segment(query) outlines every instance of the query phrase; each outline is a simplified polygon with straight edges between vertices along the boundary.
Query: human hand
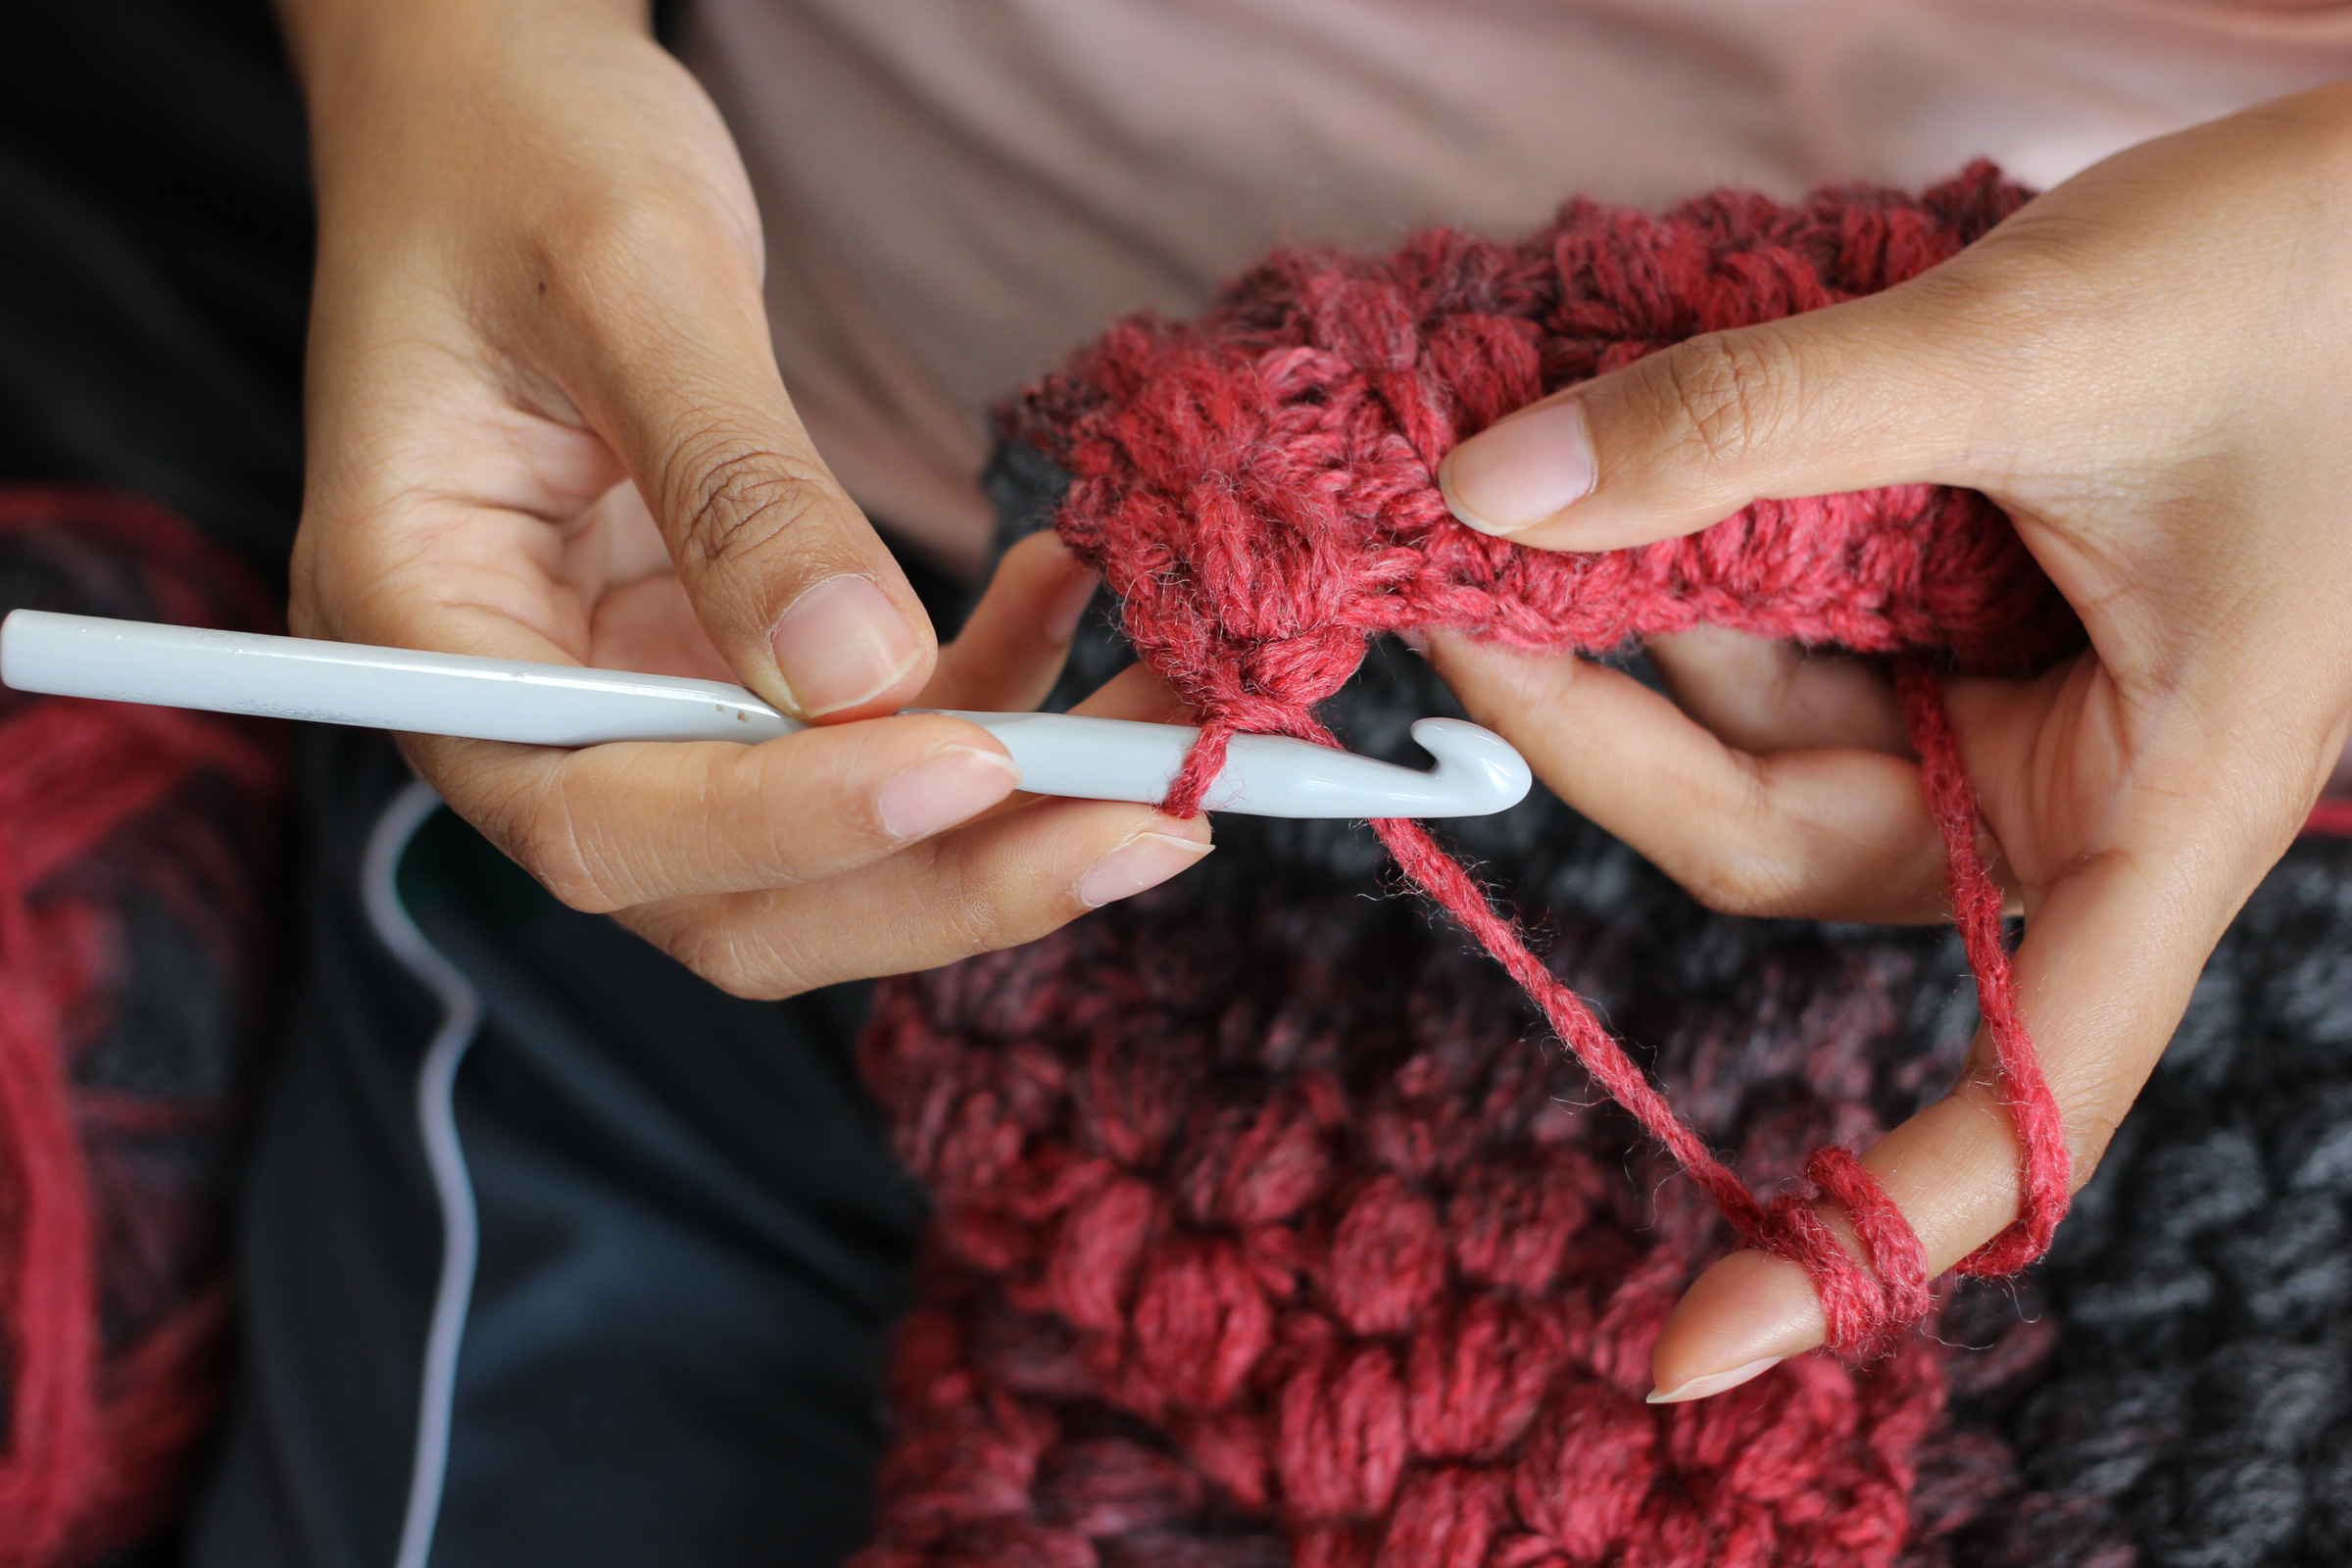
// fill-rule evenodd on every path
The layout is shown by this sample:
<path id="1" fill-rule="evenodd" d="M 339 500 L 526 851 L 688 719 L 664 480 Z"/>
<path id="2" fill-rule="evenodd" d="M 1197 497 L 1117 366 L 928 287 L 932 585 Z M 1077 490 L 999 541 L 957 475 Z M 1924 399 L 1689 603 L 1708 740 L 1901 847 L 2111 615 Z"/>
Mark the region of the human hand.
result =
<path id="1" fill-rule="evenodd" d="M 1956 680 L 1946 694 L 1998 874 L 2027 922 L 2015 965 L 2025 1019 L 2063 1115 L 2076 1185 L 2086 1179 L 2178 1023 L 2202 965 L 2230 920 L 2301 825 L 2352 728 L 2352 99 L 2343 83 L 2132 149 L 2044 195 L 1953 261 L 1886 293 L 1780 322 L 1696 339 L 1520 412 L 1455 450 L 1441 476 L 1462 521 L 1537 549 L 1607 550 L 1692 532 L 1754 501 L 1923 482 L 1977 488 L 1997 500 L 2088 630 L 2089 648 L 2034 680 Z M 1475 717 L 1516 741 L 1551 788 L 1720 910 L 1895 922 L 1945 918 L 1941 850 L 1886 676 L 1879 666 L 1703 631 L 1652 648 L 1673 702 L 1605 667 L 1431 635 L 1430 655 Z M 2019 1206 L 2020 1152 L 1983 1033 L 1958 1086 L 1863 1155 L 1941 1273 L 2010 1223 Z M 1731 1254 L 1695 1281 L 1664 1327 L 1652 1359 L 1660 1398 L 1717 1394 L 1823 1342 L 1824 1315 L 1802 1267 L 1750 1250 Z M 1821 1214 L 1853 1247 L 1843 1214 Z"/>
<path id="2" fill-rule="evenodd" d="M 841 979 L 918 968 L 1038 936 L 1084 910 L 1170 877 L 1206 852 L 1207 827 L 1123 804 L 1008 800 L 1018 775 L 994 736 L 945 715 L 881 716 L 912 703 L 977 709 L 1030 708 L 1051 684 L 1094 580 L 1049 538 L 1014 551 L 962 639 L 944 652 L 894 561 L 808 445 L 775 370 L 760 290 L 760 231 L 749 186 L 722 122 L 689 75 L 649 38 L 636 8 L 585 0 L 375 6 L 357 0 L 288 0 L 288 32 L 311 104 L 321 227 L 308 383 L 310 465 L 290 613 L 300 634 L 477 655 L 733 679 L 820 727 L 761 746 L 623 744 L 571 752 L 411 735 L 403 749 L 448 801 L 573 907 L 611 912 L 714 982 L 743 995 L 776 997 Z M 1094 710 L 1162 718 L 1140 682 L 1102 694 Z"/>

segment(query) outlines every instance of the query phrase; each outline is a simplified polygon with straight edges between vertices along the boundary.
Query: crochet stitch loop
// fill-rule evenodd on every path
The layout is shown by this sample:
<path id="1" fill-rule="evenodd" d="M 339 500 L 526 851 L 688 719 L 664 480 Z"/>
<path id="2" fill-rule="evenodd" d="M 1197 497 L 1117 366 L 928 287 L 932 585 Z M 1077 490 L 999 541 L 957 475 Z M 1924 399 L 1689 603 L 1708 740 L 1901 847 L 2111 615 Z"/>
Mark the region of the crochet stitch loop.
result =
<path id="1" fill-rule="evenodd" d="M 1005 433 L 1043 448 L 1075 477 L 1055 526 L 1121 599 L 1126 631 L 1142 659 L 1201 713 L 1201 737 L 1164 805 L 1190 815 L 1237 732 L 1269 732 L 1333 744 L 1313 710 L 1356 670 L 1372 634 L 1436 625 L 1528 649 L 1596 653 L 1701 624 L 1864 654 L 1899 656 L 1901 704 L 1947 855 L 1955 912 L 1979 985 L 1997 1078 L 2021 1138 L 2021 1217 L 1962 1266 L 1971 1273 L 2012 1272 L 2040 1254 L 2066 1208 L 2070 1167 L 2058 1114 L 2018 1013 L 1996 892 L 1976 844 L 1977 810 L 1929 658 L 1976 672 L 2020 672 L 2045 663 L 2081 636 L 2079 625 L 1995 506 L 1972 493 L 1920 486 L 1756 504 L 1691 537 L 1596 556 L 1529 552 L 1461 526 L 1446 512 L 1434 475 L 1449 446 L 1516 408 L 1683 338 L 1820 308 L 1899 282 L 1949 257 L 2023 203 L 2027 193 L 1983 162 L 1915 199 L 1880 190 L 1827 189 L 1795 208 L 1725 192 L 1655 217 L 1573 201 L 1551 225 L 1513 247 L 1432 229 L 1383 260 L 1285 251 L 1262 263 L 1196 322 L 1126 321 L 1006 409 Z M 1805 1164 L 1806 1190 L 1762 1204 L 1681 1119 L 1594 1016 L 1420 824 L 1374 824 L 1403 873 L 1475 936 L 1533 998 L 1578 1061 L 1703 1186 L 1745 1242 L 1805 1265 L 1817 1284 L 1834 1348 L 1882 1349 L 1928 1312 L 1925 1253 L 1900 1212 L 1849 1150 L 1823 1148 Z M 1816 1200 L 1841 1205 L 1870 1256 L 1858 1260 L 1811 1209 Z"/>

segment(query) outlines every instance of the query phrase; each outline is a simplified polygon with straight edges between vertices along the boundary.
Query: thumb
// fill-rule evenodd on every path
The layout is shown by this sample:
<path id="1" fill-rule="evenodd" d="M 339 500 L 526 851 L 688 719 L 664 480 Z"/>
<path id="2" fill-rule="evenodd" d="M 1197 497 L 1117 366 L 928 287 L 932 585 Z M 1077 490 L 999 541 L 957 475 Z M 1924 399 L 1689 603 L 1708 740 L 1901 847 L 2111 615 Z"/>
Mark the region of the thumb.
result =
<path id="1" fill-rule="evenodd" d="M 1513 414 L 1454 449 L 1440 466 L 1440 483 L 1450 510 L 1465 525 L 1537 548 L 1583 551 L 1619 549 L 1692 532 L 1731 515 L 1754 500 L 1830 494 L 1908 482 L 1961 482 L 1951 472 L 1974 442 L 1970 389 L 1999 382 L 1973 372 L 1959 318 L 1935 306 L 1941 289 L 1923 277 L 1893 290 L 1793 318 L 1690 339 Z"/>
<path id="2" fill-rule="evenodd" d="M 614 446 L 657 519 L 686 592 L 710 637 L 742 682 L 765 699 L 808 719 L 859 717 L 893 710 L 912 700 L 928 680 L 938 647 L 923 608 L 889 551 L 812 447 L 776 370 L 755 263 L 719 245 L 669 247 L 658 265 L 633 269 L 646 283 L 623 313 L 609 312 L 574 334 L 573 393 L 586 418 Z"/>

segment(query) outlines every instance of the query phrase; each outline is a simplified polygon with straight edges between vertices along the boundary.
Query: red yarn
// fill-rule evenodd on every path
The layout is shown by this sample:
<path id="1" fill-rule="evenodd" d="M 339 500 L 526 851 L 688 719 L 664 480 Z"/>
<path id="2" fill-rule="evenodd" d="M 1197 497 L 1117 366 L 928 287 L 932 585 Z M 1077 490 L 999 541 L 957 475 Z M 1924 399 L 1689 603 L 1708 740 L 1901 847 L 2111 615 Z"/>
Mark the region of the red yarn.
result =
<path id="1" fill-rule="evenodd" d="M 2080 638 L 2080 627 L 1997 509 L 1976 494 L 1919 486 L 1757 505 L 1690 538 L 1597 556 L 1525 551 L 1461 526 L 1444 509 L 1434 471 L 1452 443 L 1514 409 L 1678 339 L 1831 304 L 1897 282 L 1944 259 L 2020 204 L 2027 194 L 1983 163 L 1915 200 L 1880 190 L 1828 190 L 1795 208 L 1721 193 L 1658 218 L 1572 202 L 1553 225 L 1514 247 L 1430 230 L 1381 262 L 1314 252 L 1276 254 L 1195 323 L 1135 320 L 1114 329 L 1008 413 L 1010 431 L 1049 450 L 1075 477 L 1056 526 L 1122 599 L 1127 632 L 1143 659 L 1202 713 L 1202 736 L 1165 804 L 1193 812 L 1236 732 L 1278 733 L 1332 744 L 1312 710 L 1357 668 L 1371 634 L 1441 625 L 1522 648 L 1598 652 L 1701 624 L 1868 654 L 1904 654 L 1903 706 L 1946 846 L 1954 902 L 2025 1153 L 2021 1219 L 1966 1264 L 1972 1272 L 2012 1271 L 2038 1255 L 2066 1207 L 2068 1161 L 2056 1111 L 2017 1014 L 1995 894 L 1976 847 L 1975 807 L 1925 654 L 1979 671 L 2031 669 Z M 1619 1046 L 1418 824 L 1376 824 L 1398 865 L 1485 946 L 1536 1000 L 1578 1060 L 1701 1183 L 1747 1243 L 1804 1263 L 1819 1287 L 1836 1348 L 1882 1345 L 1924 1315 L 1930 1300 L 1921 1247 L 1866 1169 L 1842 1151 L 1825 1151 L 1806 1167 L 1814 1188 L 1846 1206 L 1872 1256 L 1859 1262 L 1792 1196 L 1767 1207 L 1683 1124 Z"/>
<path id="2" fill-rule="evenodd" d="M 2021 1212 L 2019 1218 L 1962 1262 L 1965 1272 L 1992 1276 L 2015 1273 L 2043 1254 L 2069 1202 L 2071 1165 L 2062 1119 L 2018 1011 L 2016 986 L 2001 932 L 2003 901 L 1977 845 L 1980 814 L 1936 679 L 1917 659 L 1906 659 L 1898 667 L 1898 693 L 1914 747 L 1920 756 L 1923 787 L 1944 841 L 1956 917 L 1978 983 L 1980 1009 L 1994 1052 L 1996 1077 L 2021 1140 Z"/>
<path id="3" fill-rule="evenodd" d="M 210 1414 L 227 1295 L 220 1260 L 202 1242 L 212 1223 L 172 1159 L 190 1136 L 216 1136 L 221 1108 L 199 1095 L 143 1092 L 81 1077 L 86 1055 L 128 1001 L 130 904 L 150 896 L 180 911 L 187 931 L 220 944 L 215 959 L 229 976 L 252 970 L 269 846 L 239 841 L 282 788 L 282 760 L 266 725 L 182 711 L 0 693 L 0 1369 L 7 1424 L 0 1449 L 0 1566 L 41 1568 L 88 1561 L 161 1527 L 175 1504 L 181 1466 Z M 267 627 L 273 612 L 248 576 L 175 518 L 130 498 L 78 489 L 0 490 L 0 562 L 21 604 L 134 614 L 184 624 Z"/>

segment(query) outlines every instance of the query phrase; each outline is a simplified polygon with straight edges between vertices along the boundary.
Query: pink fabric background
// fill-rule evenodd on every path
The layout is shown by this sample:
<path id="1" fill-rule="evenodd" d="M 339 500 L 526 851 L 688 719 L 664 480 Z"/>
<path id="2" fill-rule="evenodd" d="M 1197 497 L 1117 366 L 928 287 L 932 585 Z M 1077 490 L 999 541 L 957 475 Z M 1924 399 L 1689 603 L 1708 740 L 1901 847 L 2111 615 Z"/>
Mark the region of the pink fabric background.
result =
<path id="1" fill-rule="evenodd" d="M 1223 277 L 1283 240 L 1379 247 L 1413 225 L 1441 220 L 1505 237 L 1536 226 L 1567 191 L 1652 205 L 1728 182 L 1788 198 L 1825 179 L 1873 178 L 1916 187 L 1982 154 L 2045 187 L 2126 145 L 2352 72 L 2352 6 L 2198 0 L 697 0 L 687 53 L 737 132 L 763 209 L 771 315 L 782 372 L 818 446 L 869 513 L 957 566 L 977 564 L 989 515 L 972 482 L 985 451 L 985 408 L 1119 314 L 1147 305 L 1190 313 Z"/>

